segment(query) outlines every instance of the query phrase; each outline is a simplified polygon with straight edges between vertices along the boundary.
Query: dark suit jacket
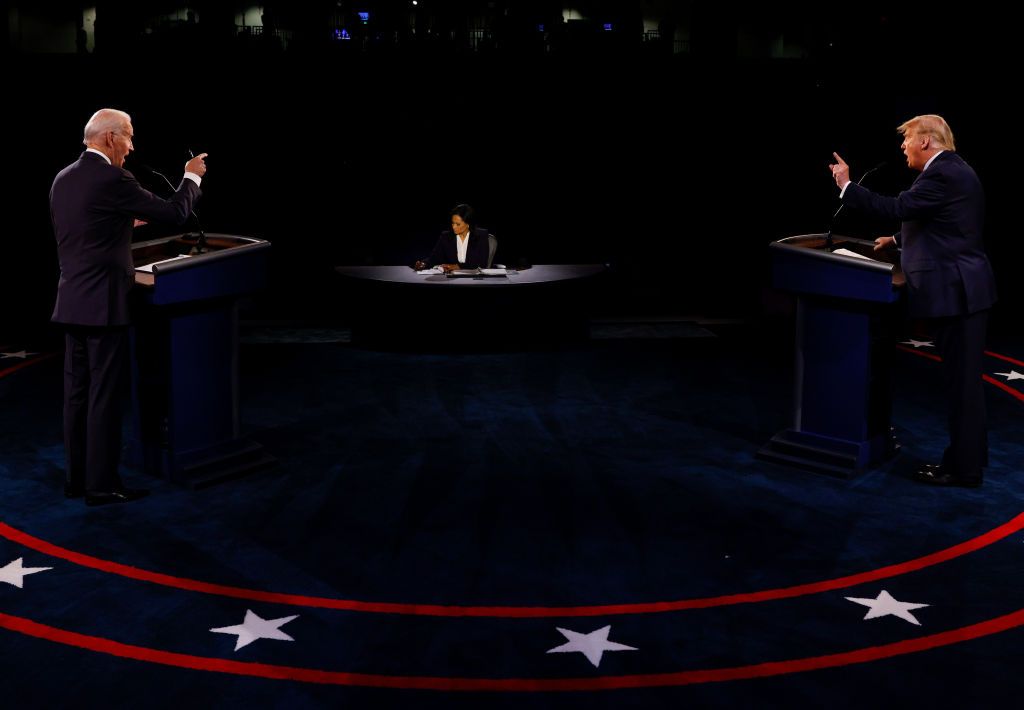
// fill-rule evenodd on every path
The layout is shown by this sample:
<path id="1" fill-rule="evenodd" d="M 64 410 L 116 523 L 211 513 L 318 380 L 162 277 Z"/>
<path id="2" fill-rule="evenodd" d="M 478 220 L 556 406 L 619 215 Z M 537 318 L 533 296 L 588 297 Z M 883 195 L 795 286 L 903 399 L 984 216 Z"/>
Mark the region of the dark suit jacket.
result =
<path id="1" fill-rule="evenodd" d="M 488 230 L 480 228 L 471 229 L 468 241 L 465 263 L 460 263 L 460 267 L 467 268 L 483 268 L 487 267 L 489 252 Z M 457 263 L 457 237 L 452 231 L 445 231 L 440 236 L 430 256 L 425 260 L 429 266 L 448 263 Z"/>
<path id="2" fill-rule="evenodd" d="M 849 184 L 843 197 L 844 203 L 880 218 L 901 220 L 902 224 L 897 240 L 902 250 L 901 263 L 907 278 L 910 315 L 921 317 L 953 316 L 974 313 L 991 307 L 996 300 L 995 280 L 982 241 L 985 205 L 982 187 L 973 169 L 957 153 L 946 151 L 938 155 L 927 169 L 920 174 L 909 189 L 894 197 L 880 196 L 854 183 Z"/>
<path id="3" fill-rule="evenodd" d="M 134 218 L 173 224 L 184 224 L 201 192 L 192 180 L 184 179 L 172 198 L 165 200 L 142 188 L 130 172 L 109 164 L 99 155 L 86 151 L 78 160 L 61 171 L 55 178 L 50 194 L 51 218 L 56 238 L 60 272 L 57 297 L 51 320 L 60 323 L 93 326 L 127 325 L 129 321 L 127 294 L 134 283 L 134 269 L 131 248 Z"/>

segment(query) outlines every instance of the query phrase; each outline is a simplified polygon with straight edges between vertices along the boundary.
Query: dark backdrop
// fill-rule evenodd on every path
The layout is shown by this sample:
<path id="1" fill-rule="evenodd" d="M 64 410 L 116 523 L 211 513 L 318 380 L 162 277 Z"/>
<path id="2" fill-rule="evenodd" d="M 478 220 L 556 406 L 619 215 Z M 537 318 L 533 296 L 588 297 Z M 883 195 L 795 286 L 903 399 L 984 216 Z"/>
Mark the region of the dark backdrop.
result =
<path id="1" fill-rule="evenodd" d="M 354 305 L 338 299 L 332 268 L 338 264 L 407 263 L 429 251 L 453 204 L 469 201 L 500 240 L 500 260 L 525 259 L 533 263 L 606 261 L 614 268 L 595 307 L 609 314 L 749 316 L 763 311 L 767 281 L 766 244 L 784 235 L 824 231 L 838 202 L 826 165 L 836 149 L 852 164 L 854 177 L 883 160 L 888 164 L 864 184 L 893 194 L 911 183 L 894 127 L 916 113 L 942 113 L 955 129 L 959 151 L 979 172 L 989 199 L 987 237 L 1003 300 L 996 322 L 1006 323 L 1022 292 L 1013 271 L 1021 252 L 1014 225 L 1012 98 L 999 75 L 1011 46 L 997 20 L 966 10 L 953 26 L 931 26 L 908 10 L 882 13 L 875 7 L 807 21 L 804 56 L 788 59 L 736 56 L 728 12 L 712 16 L 687 53 L 649 52 L 625 44 L 588 45 L 548 55 L 521 49 L 485 52 L 353 52 L 318 46 L 268 55 L 238 45 L 194 42 L 124 43 L 91 55 L 26 53 L 7 46 L 3 122 L 7 174 L 4 251 L 0 280 L 8 332 L 30 331 L 48 319 L 58 270 L 46 202 L 53 175 L 79 155 L 82 124 L 99 106 L 119 107 L 133 114 L 138 158 L 178 179 L 189 149 L 210 152 L 199 212 L 206 230 L 265 237 L 275 244 L 272 287 L 249 306 L 251 318 L 346 320 Z M 888 227 L 841 214 L 835 231 L 872 237 Z M 136 232 L 139 241 L 164 233 L 149 227 Z M 139 178 L 159 192 L 162 186 L 138 170 Z"/>

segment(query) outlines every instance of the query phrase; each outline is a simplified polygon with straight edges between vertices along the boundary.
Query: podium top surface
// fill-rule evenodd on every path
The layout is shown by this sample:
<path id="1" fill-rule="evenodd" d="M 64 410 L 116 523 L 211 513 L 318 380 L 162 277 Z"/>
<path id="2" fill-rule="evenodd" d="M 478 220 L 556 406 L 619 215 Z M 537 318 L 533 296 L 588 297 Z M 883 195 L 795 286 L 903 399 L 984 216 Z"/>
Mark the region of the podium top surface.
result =
<path id="1" fill-rule="evenodd" d="M 132 254 L 138 282 L 147 285 L 155 274 L 189 268 L 226 258 L 233 258 L 242 254 L 270 247 L 270 242 L 262 239 L 217 233 L 205 234 L 206 245 L 203 249 L 198 248 L 199 237 L 194 234 L 184 234 L 132 244 Z"/>
<path id="2" fill-rule="evenodd" d="M 770 243 L 772 249 L 780 249 L 793 255 L 870 271 L 884 272 L 890 275 L 892 285 L 898 287 L 905 284 L 905 276 L 900 267 L 898 250 L 875 251 L 873 241 L 837 235 L 833 235 L 832 251 L 828 248 L 825 234 L 809 234 L 787 237 Z M 851 252 L 845 255 L 842 251 Z"/>
<path id="3" fill-rule="evenodd" d="M 361 280 L 385 283 L 439 287 L 508 287 L 523 284 L 537 284 L 561 282 L 585 278 L 603 273 L 608 269 L 605 264 L 556 264 L 554 265 L 535 265 L 528 269 L 513 272 L 504 277 L 449 278 L 441 274 L 422 274 L 406 266 L 338 266 L 335 270 L 343 276 Z"/>
<path id="4" fill-rule="evenodd" d="M 135 284 L 142 287 L 139 296 L 142 302 L 157 307 L 233 298 L 262 289 L 266 285 L 269 242 L 261 239 L 222 234 L 206 234 L 206 247 L 199 248 L 197 235 L 186 234 L 134 244 Z"/>

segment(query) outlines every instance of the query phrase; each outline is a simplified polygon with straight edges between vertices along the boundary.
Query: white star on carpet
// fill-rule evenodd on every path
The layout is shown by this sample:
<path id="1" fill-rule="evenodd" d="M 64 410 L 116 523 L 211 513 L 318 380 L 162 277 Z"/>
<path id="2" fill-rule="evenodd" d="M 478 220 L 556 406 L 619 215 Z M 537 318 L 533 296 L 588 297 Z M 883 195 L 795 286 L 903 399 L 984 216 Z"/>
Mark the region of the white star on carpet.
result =
<path id="1" fill-rule="evenodd" d="M 864 618 L 865 620 L 892 615 L 898 617 L 916 625 L 920 626 L 920 623 L 909 611 L 930 606 L 926 604 L 901 602 L 893 598 L 886 590 L 882 590 L 875 599 L 844 597 L 848 600 L 869 607 L 869 611 Z"/>
<path id="2" fill-rule="evenodd" d="M 33 355 L 38 353 L 31 352 L 27 352 L 24 350 L 20 351 L 14 352 L 0 352 L 0 359 L 6 359 L 15 358 L 24 359 L 28 356 Z"/>
<path id="3" fill-rule="evenodd" d="M 210 629 L 211 632 L 237 635 L 235 651 L 259 639 L 266 639 L 294 641 L 292 637 L 279 630 L 281 626 L 297 618 L 298 615 L 289 616 L 276 619 L 264 619 L 248 609 L 243 623 L 238 625 Z"/>
<path id="4" fill-rule="evenodd" d="M 584 654 L 594 667 L 598 667 L 605 651 L 639 650 L 635 648 L 614 642 L 607 641 L 611 627 L 609 625 L 588 634 L 583 634 L 562 628 L 556 627 L 569 641 L 563 645 L 550 649 L 546 653 L 556 653 L 579 652 Z"/>
<path id="5" fill-rule="evenodd" d="M 1009 373 L 994 373 L 997 375 L 1002 376 L 1007 378 L 1007 381 L 1019 380 L 1024 380 L 1024 374 L 1019 373 L 1012 369 Z"/>
<path id="6" fill-rule="evenodd" d="M 931 348 L 934 347 L 934 343 L 931 341 L 916 340 L 912 338 L 907 341 L 902 341 L 900 344 L 909 345 L 915 348 L 927 347 Z"/>
<path id="7" fill-rule="evenodd" d="M 4 582 L 19 588 L 23 588 L 23 578 L 28 575 L 52 569 L 51 567 L 26 568 L 22 566 L 23 558 L 19 558 L 0 568 L 0 582 Z"/>

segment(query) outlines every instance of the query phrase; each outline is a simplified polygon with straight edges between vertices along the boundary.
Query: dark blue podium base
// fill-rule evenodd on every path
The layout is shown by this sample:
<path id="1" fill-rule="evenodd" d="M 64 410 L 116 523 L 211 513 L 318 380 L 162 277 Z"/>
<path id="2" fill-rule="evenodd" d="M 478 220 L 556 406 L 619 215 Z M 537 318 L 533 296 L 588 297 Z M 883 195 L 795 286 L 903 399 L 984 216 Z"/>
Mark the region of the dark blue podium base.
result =
<path id="1" fill-rule="evenodd" d="M 130 460 L 149 474 L 196 488 L 231 479 L 274 464 L 274 460 L 256 443 L 240 435 L 238 412 L 237 357 L 237 309 L 234 300 L 222 299 L 178 306 L 144 307 L 138 322 L 132 329 L 134 422 L 130 446 Z"/>
<path id="2" fill-rule="evenodd" d="M 828 247 L 826 235 L 801 235 L 772 242 L 774 286 L 796 296 L 796 317 L 793 414 L 792 426 L 773 437 L 758 453 L 759 458 L 844 478 L 882 461 L 896 450 L 891 431 L 891 367 L 896 319 L 893 304 L 899 301 L 901 276 L 894 263 L 833 253 Z M 872 242 L 843 238 L 835 243 L 863 257 L 877 257 Z"/>
<path id="3" fill-rule="evenodd" d="M 194 487 L 206 486 L 272 465 L 274 461 L 259 445 L 240 435 L 238 396 L 238 299 L 262 287 L 266 282 L 269 243 L 260 239 L 209 233 L 206 252 L 189 256 L 199 240 L 190 234 L 134 244 L 132 257 L 137 265 L 150 265 L 152 274 L 136 273 L 140 288 L 133 290 L 132 365 L 133 421 L 129 458 L 147 473 Z"/>
<path id="4" fill-rule="evenodd" d="M 277 460 L 266 452 L 260 444 L 245 438 L 239 438 L 228 442 L 186 454 L 177 454 L 169 450 L 150 447 L 133 447 L 129 454 L 129 461 L 149 474 L 197 489 L 206 487 L 230 480 L 277 465 Z"/>
<path id="5" fill-rule="evenodd" d="M 851 478 L 864 469 L 875 465 L 895 455 L 898 449 L 891 435 L 875 437 L 863 442 L 850 441 L 789 429 L 781 432 L 772 437 L 767 444 L 758 451 L 757 458 L 775 463 L 842 478 Z"/>

